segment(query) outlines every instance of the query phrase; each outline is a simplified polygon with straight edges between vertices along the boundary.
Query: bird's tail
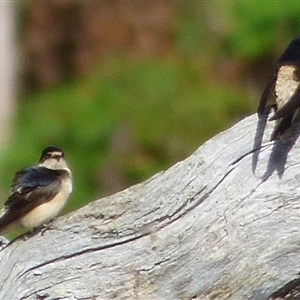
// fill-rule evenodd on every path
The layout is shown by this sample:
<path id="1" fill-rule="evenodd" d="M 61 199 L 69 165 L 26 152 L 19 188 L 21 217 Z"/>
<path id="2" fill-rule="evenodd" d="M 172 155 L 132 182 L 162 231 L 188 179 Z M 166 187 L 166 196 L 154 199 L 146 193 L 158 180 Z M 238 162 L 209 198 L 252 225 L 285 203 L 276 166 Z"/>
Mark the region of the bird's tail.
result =
<path id="1" fill-rule="evenodd" d="M 6 212 L 8 212 L 4 207 L 0 212 L 0 235 L 1 235 L 12 227 L 13 227 L 15 220 L 16 219 L 12 219 L 12 216 Z"/>
<path id="2" fill-rule="evenodd" d="M 283 117 L 279 122 L 272 134 L 271 139 L 271 140 L 275 140 L 276 139 L 285 133 L 290 127 L 292 123 L 293 119 L 293 114 L 288 115 L 290 116 L 284 117 Z"/>

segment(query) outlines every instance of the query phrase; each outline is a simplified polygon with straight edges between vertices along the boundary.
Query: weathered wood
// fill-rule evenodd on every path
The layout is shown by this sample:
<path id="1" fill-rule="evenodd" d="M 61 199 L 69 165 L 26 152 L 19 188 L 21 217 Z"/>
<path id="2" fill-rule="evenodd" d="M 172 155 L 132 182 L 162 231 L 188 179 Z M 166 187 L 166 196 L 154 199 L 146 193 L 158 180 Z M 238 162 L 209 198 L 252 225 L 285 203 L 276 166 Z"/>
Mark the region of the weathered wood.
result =
<path id="1" fill-rule="evenodd" d="M 55 228 L 35 235 L 26 240 L 20 239 L 11 244 L 0 252 L 0 299 L 195 299 L 266 299 L 286 283 L 296 278 L 300 268 L 298 261 L 300 257 L 300 144 L 298 140 L 300 124 L 295 125 L 293 135 L 289 143 L 283 145 L 280 141 L 268 142 L 275 122 L 258 121 L 256 115 L 252 115 L 211 139 L 185 160 L 141 183 L 109 197 L 95 201 L 77 211 L 60 218 L 54 222 Z"/>
<path id="2" fill-rule="evenodd" d="M 16 103 L 16 70 L 17 66 L 16 41 L 15 43 L 16 35 L 16 3 L 13 1 L 5 1 L 1 2 L 0 11 L 0 69 L 1 69 L 0 76 L 0 150 L 2 150 L 9 139 L 12 131 L 12 124 Z"/>

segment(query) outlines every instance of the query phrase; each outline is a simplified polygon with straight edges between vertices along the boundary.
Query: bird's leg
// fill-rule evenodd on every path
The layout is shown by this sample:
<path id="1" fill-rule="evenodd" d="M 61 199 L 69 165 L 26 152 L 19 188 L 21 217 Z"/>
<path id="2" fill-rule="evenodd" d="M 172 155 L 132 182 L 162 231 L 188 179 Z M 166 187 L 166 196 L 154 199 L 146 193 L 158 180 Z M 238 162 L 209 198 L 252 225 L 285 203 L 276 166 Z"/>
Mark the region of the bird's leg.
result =
<path id="1" fill-rule="evenodd" d="M 9 243 L 9 242 L 5 237 L 1 236 L 0 237 L 0 251 L 6 247 Z"/>
<path id="2" fill-rule="evenodd" d="M 47 230 L 56 229 L 56 228 L 53 224 L 54 219 L 51 220 L 47 222 L 42 224 L 39 228 L 39 229 L 41 233 L 41 235 L 45 235 L 44 234 Z"/>

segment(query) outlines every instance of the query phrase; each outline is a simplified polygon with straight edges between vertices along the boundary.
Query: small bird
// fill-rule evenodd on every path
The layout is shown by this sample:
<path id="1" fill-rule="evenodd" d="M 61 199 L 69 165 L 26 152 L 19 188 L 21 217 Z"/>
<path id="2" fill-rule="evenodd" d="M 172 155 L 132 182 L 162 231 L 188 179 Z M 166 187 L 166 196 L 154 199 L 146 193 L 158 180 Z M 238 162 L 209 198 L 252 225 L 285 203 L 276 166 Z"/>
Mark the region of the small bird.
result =
<path id="1" fill-rule="evenodd" d="M 279 137 L 285 143 L 290 133 L 289 130 L 300 106 L 300 34 L 290 43 L 278 61 L 275 72 L 270 83 L 266 87 L 261 97 L 257 112 L 259 116 L 263 115 L 271 89 L 275 95 L 276 99 L 275 112 L 274 116 L 269 119 L 272 120 L 276 120 L 277 125 L 271 136 L 271 140 L 275 140 Z"/>
<path id="2" fill-rule="evenodd" d="M 72 191 L 72 174 L 64 157 L 64 153 L 61 149 L 52 146 L 43 150 L 41 157 L 37 166 L 30 167 L 23 169 L 15 174 L 12 184 L 10 194 L 3 208 L 0 212 L 0 234 L 14 227 L 22 227 L 28 229 L 33 229 L 51 220 L 57 216 L 66 203 L 69 196 Z"/>

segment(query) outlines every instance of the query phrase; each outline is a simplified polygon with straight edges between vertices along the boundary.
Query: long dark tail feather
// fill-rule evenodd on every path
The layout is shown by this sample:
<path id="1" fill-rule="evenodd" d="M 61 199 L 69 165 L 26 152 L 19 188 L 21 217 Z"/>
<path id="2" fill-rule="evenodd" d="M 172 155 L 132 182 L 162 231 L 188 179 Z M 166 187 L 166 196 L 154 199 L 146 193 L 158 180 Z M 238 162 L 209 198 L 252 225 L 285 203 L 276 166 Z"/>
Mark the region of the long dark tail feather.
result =
<path id="1" fill-rule="evenodd" d="M 282 118 L 282 119 L 277 126 L 273 132 L 271 136 L 271 141 L 274 140 L 275 140 L 282 134 L 291 126 L 293 118 L 293 114 L 291 114 L 286 117 Z"/>

